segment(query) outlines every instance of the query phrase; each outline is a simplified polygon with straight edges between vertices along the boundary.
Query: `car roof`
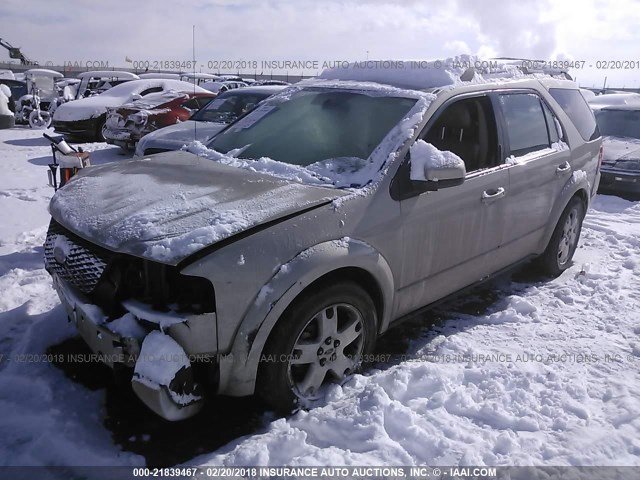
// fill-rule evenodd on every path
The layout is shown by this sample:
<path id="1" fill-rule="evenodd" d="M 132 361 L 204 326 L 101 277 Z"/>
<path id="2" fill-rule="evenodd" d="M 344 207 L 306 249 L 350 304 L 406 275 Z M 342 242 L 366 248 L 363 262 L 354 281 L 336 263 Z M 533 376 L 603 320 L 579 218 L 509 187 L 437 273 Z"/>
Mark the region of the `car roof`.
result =
<path id="1" fill-rule="evenodd" d="M 131 72 L 121 71 L 111 71 L 108 70 L 104 71 L 91 71 L 83 72 L 77 75 L 77 77 L 83 79 L 88 77 L 101 78 L 107 78 L 128 79 L 135 80 L 140 78 L 139 76 Z"/>
<path id="2" fill-rule="evenodd" d="M 224 94 L 225 97 L 230 96 L 240 95 L 261 94 L 273 95 L 283 90 L 289 86 L 281 85 L 270 85 L 268 86 L 251 86 L 233 89 L 227 91 L 220 94 L 221 98 Z"/>
<path id="3" fill-rule="evenodd" d="M 599 95 L 588 100 L 590 106 L 595 107 L 621 106 L 629 104 L 640 104 L 640 94 L 629 92 L 627 93 L 616 93 Z"/>
<path id="4" fill-rule="evenodd" d="M 500 83 L 508 85 L 513 81 L 527 79 L 550 80 L 545 86 L 549 88 L 577 88 L 576 84 L 567 78 L 566 73 L 562 71 L 545 73 L 531 72 L 513 62 L 485 61 L 469 55 L 463 55 L 442 60 L 414 61 L 399 60 L 356 62 L 324 70 L 317 78 L 324 80 L 359 82 L 372 82 L 407 90 L 428 91 L 434 93 L 434 89 L 455 88 L 473 84 Z"/>

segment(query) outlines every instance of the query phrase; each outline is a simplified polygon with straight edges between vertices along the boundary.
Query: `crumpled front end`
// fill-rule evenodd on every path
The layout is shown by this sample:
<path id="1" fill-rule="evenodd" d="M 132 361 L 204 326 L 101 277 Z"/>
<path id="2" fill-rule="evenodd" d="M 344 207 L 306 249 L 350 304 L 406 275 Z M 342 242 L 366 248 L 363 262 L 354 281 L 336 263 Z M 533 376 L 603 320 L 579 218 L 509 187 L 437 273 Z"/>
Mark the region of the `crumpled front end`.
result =
<path id="1" fill-rule="evenodd" d="M 158 109 L 151 111 L 142 109 L 138 110 L 122 108 L 112 108 L 107 110 L 107 115 L 103 133 L 107 143 L 117 145 L 128 150 L 134 150 L 137 142 L 147 134 L 156 130 L 164 126 L 161 121 L 159 127 L 157 124 L 157 119 L 164 114 L 168 113 L 168 109 Z"/>
<path id="2" fill-rule="evenodd" d="M 52 220 L 45 244 L 45 267 L 53 277 L 53 284 L 67 312 L 69 320 L 76 325 L 78 332 L 90 348 L 104 363 L 113 368 L 129 371 L 134 391 L 147 406 L 160 416 L 171 421 L 181 420 L 196 414 L 204 404 L 204 391 L 210 389 L 217 378 L 217 351 L 216 318 L 213 286 L 206 279 L 181 275 L 174 268 L 111 252 L 81 239 Z"/>

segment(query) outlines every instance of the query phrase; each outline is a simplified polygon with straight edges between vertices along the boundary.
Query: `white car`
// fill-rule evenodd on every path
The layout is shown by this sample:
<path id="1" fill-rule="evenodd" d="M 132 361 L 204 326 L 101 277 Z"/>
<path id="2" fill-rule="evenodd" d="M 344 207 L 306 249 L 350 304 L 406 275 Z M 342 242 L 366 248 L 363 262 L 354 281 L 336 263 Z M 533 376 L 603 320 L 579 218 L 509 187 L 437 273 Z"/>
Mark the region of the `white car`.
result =
<path id="1" fill-rule="evenodd" d="M 191 83 L 178 80 L 164 79 L 145 79 L 143 80 L 134 80 L 118 85 L 99 95 L 70 102 L 59 107 L 53 117 L 53 125 L 56 132 L 70 136 L 86 138 L 99 141 L 105 141 L 102 130 L 106 120 L 107 108 L 115 107 L 138 100 L 151 93 L 165 92 L 170 90 L 183 91 L 192 91 L 202 93 L 209 92 Z"/>

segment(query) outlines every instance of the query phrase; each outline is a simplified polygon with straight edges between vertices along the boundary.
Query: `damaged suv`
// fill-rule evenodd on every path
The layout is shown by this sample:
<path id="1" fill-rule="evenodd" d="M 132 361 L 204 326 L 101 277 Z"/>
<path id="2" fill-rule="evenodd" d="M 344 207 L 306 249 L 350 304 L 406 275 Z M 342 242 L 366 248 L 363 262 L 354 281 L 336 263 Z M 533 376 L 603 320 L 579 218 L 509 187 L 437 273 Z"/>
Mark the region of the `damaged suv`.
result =
<path id="1" fill-rule="evenodd" d="M 484 280 L 520 262 L 535 258 L 548 274 L 557 275 L 570 266 L 587 208 L 598 187 L 601 140 L 592 114 L 573 81 L 524 74 L 515 71 L 485 72 L 464 71 L 448 63 L 450 68 L 411 78 L 403 70 L 373 71 L 369 82 L 359 70 L 331 70 L 320 78 L 293 85 L 220 131 L 207 145 L 191 144 L 190 151 L 171 152 L 85 169 L 54 195 L 50 205 L 52 219 L 45 246 L 45 263 L 68 315 L 88 345 L 113 367 L 129 371 L 134 391 L 146 405 L 165 419 L 180 420 L 195 414 L 210 395 L 259 395 L 278 411 L 311 405 L 322 396 L 324 383 L 342 381 L 366 362 L 378 336 L 398 320 L 446 296 Z"/>

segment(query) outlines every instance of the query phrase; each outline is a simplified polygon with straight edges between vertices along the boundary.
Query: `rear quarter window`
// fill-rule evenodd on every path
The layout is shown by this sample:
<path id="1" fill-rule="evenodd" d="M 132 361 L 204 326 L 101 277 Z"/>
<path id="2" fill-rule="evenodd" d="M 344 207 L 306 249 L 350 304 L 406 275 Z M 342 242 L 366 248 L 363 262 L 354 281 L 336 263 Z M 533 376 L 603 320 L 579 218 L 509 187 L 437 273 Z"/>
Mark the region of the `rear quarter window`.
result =
<path id="1" fill-rule="evenodd" d="M 582 137 L 586 141 L 591 141 L 601 136 L 593 113 L 582 95 L 578 89 L 571 89 L 551 88 L 550 93 L 574 124 Z"/>

